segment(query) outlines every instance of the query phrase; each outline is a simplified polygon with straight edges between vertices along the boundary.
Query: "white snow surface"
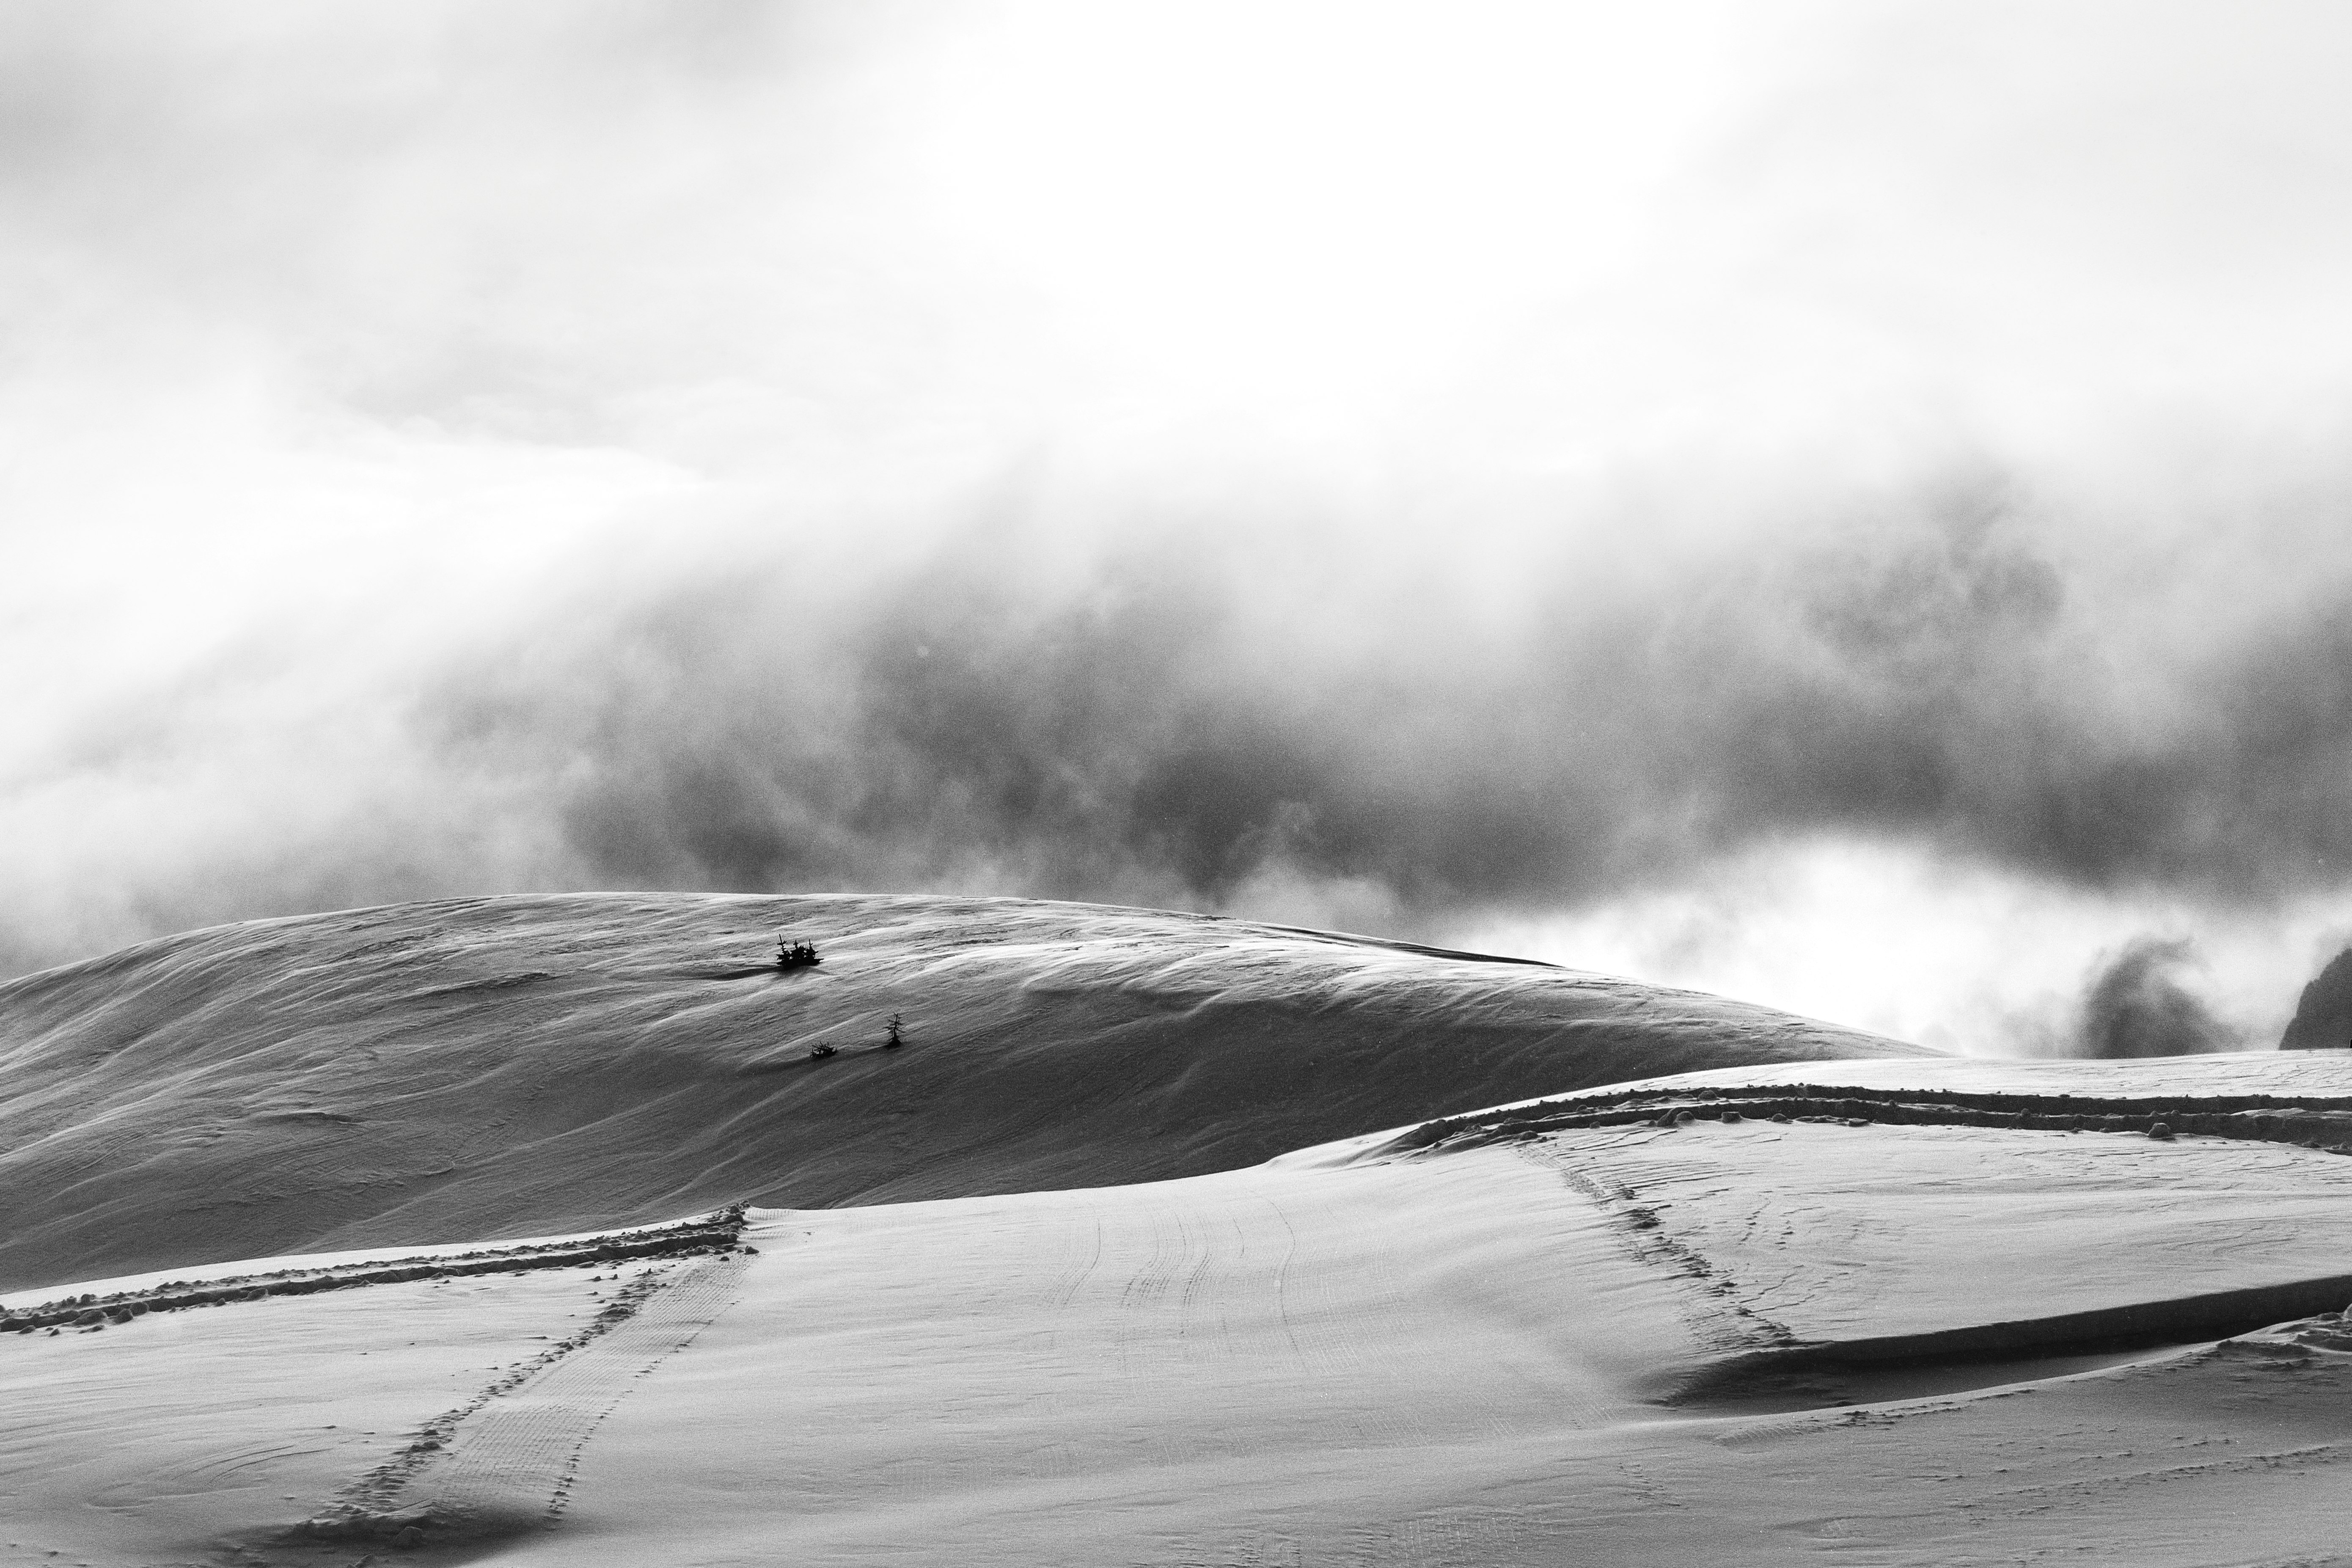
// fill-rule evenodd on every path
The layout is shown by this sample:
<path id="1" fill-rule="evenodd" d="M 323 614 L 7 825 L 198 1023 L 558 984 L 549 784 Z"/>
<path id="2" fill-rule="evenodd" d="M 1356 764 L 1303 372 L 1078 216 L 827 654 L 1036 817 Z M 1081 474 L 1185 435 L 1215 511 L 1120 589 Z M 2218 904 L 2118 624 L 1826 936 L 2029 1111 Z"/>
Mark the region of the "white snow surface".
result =
<path id="1" fill-rule="evenodd" d="M 0 988 L 0 1194 L 10 1308 L 187 1280 L 275 1273 L 580 1238 L 778 1191 L 816 1195 L 753 1208 L 742 1249 L 370 1283 L 0 1334 L 0 1568 L 353 1568 L 391 1563 L 1082 1565 L 1819 1564 L 2352 1563 L 2344 1413 L 2352 1401 L 2352 1160 L 2210 1118 L 2171 1139 L 2046 1126 L 1739 1120 L 1538 1129 L 1430 1144 L 1360 1130 L 1559 1086 L 1541 1105 L 1622 1091 L 1785 1085 L 2113 1098 L 2352 1097 L 2352 1056 L 2273 1053 L 2116 1063 L 1943 1059 L 1760 1009 L 1568 973 L 1178 916 L 998 900 L 629 897 L 461 901 L 206 931 Z M 780 923 L 824 942 L 823 970 L 781 978 L 759 963 Z M 869 1038 L 898 1010 L 914 1025 L 903 1053 Z M 857 1054 L 812 1063 L 808 1041 L 853 1037 Z"/>
<path id="2" fill-rule="evenodd" d="M 2352 1489 L 2340 1486 L 2352 1339 L 2331 1321 L 1966 1364 L 1880 1364 L 1739 1400 L 1687 1397 L 1698 1373 L 1788 1343 L 1837 1346 L 2352 1274 L 2352 1160 L 2279 1143 L 1999 1129 L 1750 1122 L 1566 1130 L 1521 1143 L 1343 1162 L 1306 1158 L 1172 1181 L 859 1207 L 754 1211 L 750 1255 L 401 1284 L 152 1316 L 97 1332 L 0 1337 L 0 1495 L 11 1499 L 0 1563 L 470 1562 L 563 1564 L 1639 1563 L 2332 1563 L 2352 1537 Z M 281 1536 L 458 1409 L 468 1409 L 394 1501 L 411 1510 L 457 1499 L 511 1531 L 418 1549 Z M 2246 1058 L 2167 1064 L 1961 1064 L 1968 1088 L 2200 1081 L 2253 1093 L 2321 1081 L 2331 1063 Z M 635 1284 L 648 1288 L 639 1315 L 486 1401 L 480 1393 Z"/>

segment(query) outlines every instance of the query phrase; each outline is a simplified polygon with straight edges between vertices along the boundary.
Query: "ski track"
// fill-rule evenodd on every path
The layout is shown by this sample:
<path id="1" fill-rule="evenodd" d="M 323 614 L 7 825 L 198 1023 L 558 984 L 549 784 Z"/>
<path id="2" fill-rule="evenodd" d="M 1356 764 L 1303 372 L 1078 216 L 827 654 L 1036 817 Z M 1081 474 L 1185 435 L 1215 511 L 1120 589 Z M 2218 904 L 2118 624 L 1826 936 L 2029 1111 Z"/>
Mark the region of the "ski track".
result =
<path id="1" fill-rule="evenodd" d="M 564 1513 L 582 1450 L 600 1425 L 641 1380 L 689 1344 L 734 1301 L 748 1261 L 738 1254 L 693 1260 L 675 1269 L 630 1318 L 571 1352 L 519 1389 L 495 1397 L 458 1425 L 443 1458 L 412 1476 L 382 1510 L 387 1513 L 471 1514 L 538 1510 L 551 1528 Z"/>

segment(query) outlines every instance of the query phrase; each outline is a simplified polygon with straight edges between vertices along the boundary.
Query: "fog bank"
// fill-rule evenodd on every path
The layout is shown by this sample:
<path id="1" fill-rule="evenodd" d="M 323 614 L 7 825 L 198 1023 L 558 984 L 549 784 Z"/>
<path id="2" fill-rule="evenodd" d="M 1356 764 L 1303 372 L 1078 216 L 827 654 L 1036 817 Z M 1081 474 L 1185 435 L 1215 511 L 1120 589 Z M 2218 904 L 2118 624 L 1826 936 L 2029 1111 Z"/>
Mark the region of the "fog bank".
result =
<path id="1" fill-rule="evenodd" d="M 1220 910 L 1513 950 L 1696 985 L 1968 1050 L 2273 1040 L 2304 980 L 2344 942 L 2352 798 L 2352 474 L 2340 455 L 2352 398 L 2352 221 L 2336 198 L 2352 115 L 2330 71 L 2348 25 L 2332 7 L 1805 8 L 1398 7 L 772 6 L 713 3 L 328 12 L 26 5 L 0 23 L 5 428 L 0 657 L 16 676 L 0 748 L 0 971 L 14 973 L 204 922 L 445 893 L 604 887 L 997 891 Z"/>

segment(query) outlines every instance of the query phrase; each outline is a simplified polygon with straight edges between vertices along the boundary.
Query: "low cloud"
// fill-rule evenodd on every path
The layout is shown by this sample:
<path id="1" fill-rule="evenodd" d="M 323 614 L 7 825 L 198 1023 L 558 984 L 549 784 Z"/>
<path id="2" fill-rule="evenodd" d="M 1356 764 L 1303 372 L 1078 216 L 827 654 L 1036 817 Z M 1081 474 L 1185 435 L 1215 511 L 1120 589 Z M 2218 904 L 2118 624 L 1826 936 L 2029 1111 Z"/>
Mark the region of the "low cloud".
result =
<path id="1" fill-rule="evenodd" d="M 2169 599 L 2133 602 L 2123 573 L 2024 479 L 1969 476 L 1833 499 L 1751 536 L 1710 536 L 1666 570 L 1612 550 L 1607 524 L 1514 572 L 1389 517 L 1368 530 L 1383 549 L 1317 556 L 1326 534 L 1240 510 L 1074 533 L 1056 520 L 1118 498 L 1047 498 L 1028 515 L 993 504 L 922 546 L 794 545 L 740 531 L 625 582 L 598 569 L 521 587 L 507 616 L 374 667 L 313 637 L 212 667 L 160 693 L 96 710 L 14 787 L 19 838 L 4 957 L 17 969 L 214 920 L 454 892 L 592 887 L 988 891 L 1218 910 L 1432 937 L 1705 886 L 1710 869 L 1787 843 L 1888 843 L 2071 896 L 2246 913 L 2331 893 L 2352 850 L 2352 611 L 2343 548 L 2314 523 L 2297 595 L 2178 622 Z M 2149 949 L 2117 962 L 2079 1047 L 2222 1037 L 2179 1006 L 2179 956 Z"/>
<path id="2" fill-rule="evenodd" d="M 1768 951 L 1744 933 L 1792 910 L 1793 865 L 1954 867 L 1979 906 L 2041 909 L 2066 961 L 2037 1020 L 2072 1005 L 2076 964 L 2131 930 L 2191 931 L 2222 968 L 2221 1016 L 2255 1017 L 2235 937 L 2285 903 L 2314 931 L 2352 881 L 2352 474 L 2342 460 L 2347 228 L 2326 151 L 2352 145 L 2323 6 L 2217 20 L 2208 8 L 2095 7 L 2024 49 L 2006 11 L 1899 17 L 1838 3 L 1787 24 L 1739 7 L 1505 9 L 1436 30 L 1411 11 L 1075 6 L 416 5 L 365 15 L 266 3 L 222 16 L 47 0 L 0 18 L 16 133 L 0 153 L 11 460 L 0 477 L 0 658 L 18 679 L 0 746 L 0 973 L 214 921 L 427 895 L 606 887 L 997 891 L 1207 908 L 1432 936 L 1704 910 L 1737 877 L 1738 973 L 1857 974 L 1849 1017 L 1878 1017 L 1872 956 L 1825 895 Z M 1706 973 L 1706 921 L 1658 914 L 1661 964 Z"/>
<path id="3" fill-rule="evenodd" d="M 2084 996 L 2074 1042 L 2074 1055 L 2097 1058 L 2149 1058 L 2202 1054 L 2243 1048 L 2242 1034 L 2225 1023 L 2176 978 L 2196 963 L 2193 945 L 2185 940 L 2143 938 L 2116 955 L 2093 977 Z"/>
<path id="4" fill-rule="evenodd" d="M 447 765 L 524 776 L 591 878 L 746 889 L 818 882 L 983 880 L 1043 893 L 1219 904 L 1269 873 L 1377 885 L 1422 920 L 1482 908 L 1590 903 L 1779 838 L 1809 834 L 1905 837 L 2062 885 L 2260 900 L 2330 884 L 2352 850 L 2352 639 L 2338 630 L 2352 596 L 2315 595 L 2277 623 L 2161 627 L 2082 603 L 2113 590 L 2092 565 L 2065 565 L 2011 502 L 1981 488 L 1903 504 L 1801 543 L 1727 551 L 1656 584 L 1596 562 L 1520 583 L 1507 606 L 1473 595 L 1460 563 L 1414 557 L 1411 612 L 1335 637 L 1312 584 L 1255 580 L 1229 528 L 1213 520 L 1034 573 L 1017 533 L 996 527 L 844 600 L 814 598 L 791 560 L 775 561 L 530 644 L 446 670 L 413 714 L 419 743 Z M 1382 586 L 1336 558 L 1328 572 L 1351 605 L 1380 602 Z"/>

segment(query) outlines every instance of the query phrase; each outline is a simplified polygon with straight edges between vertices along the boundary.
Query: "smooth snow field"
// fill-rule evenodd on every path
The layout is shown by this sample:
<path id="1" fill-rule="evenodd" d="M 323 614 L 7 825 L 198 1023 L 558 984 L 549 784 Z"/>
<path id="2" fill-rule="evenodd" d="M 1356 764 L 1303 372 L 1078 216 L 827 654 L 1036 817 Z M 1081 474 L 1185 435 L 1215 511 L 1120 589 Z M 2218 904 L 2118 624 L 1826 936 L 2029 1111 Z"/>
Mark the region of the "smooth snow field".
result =
<path id="1" fill-rule="evenodd" d="M 1413 1119 L 1378 1116 L 1447 1052 L 1445 1039 L 1354 1047 L 1353 1071 L 1404 1080 L 1318 1110 L 1274 1103 L 1319 1082 L 1268 1069 L 1265 1102 L 1233 1102 L 1259 1129 L 1354 1119 L 1340 1135 L 1234 1169 L 892 1202 L 673 1207 L 647 1226 L 646 1190 L 590 1185 L 582 1213 L 622 1192 L 627 1214 L 472 1241 L 436 1223 L 397 1242 L 166 1260 L 91 1243 L 91 1269 L 14 1284 L 0 1298 L 0 1563 L 139 1568 L 386 1564 L 2352 1564 L 2352 1058 L 2267 1054 L 2152 1062 L 2041 1064 L 1838 1055 L 1852 1041 L 1777 1016 L 1554 973 L 1244 927 L 1155 958 L 1153 916 L 1113 910 L 1063 948 L 984 971 L 1129 988 L 1244 973 L 1269 1010 L 1294 964 L 1314 1050 L 1349 1048 L 1342 1024 L 1452 994 L 1465 1029 L 1589 1005 L 1620 1072 Z M 283 1106 L 310 1089 L 263 1084 L 255 1059 L 302 1060 L 303 1016 L 236 929 L 180 941 L 230 968 L 195 989 L 264 1041 L 175 1025 L 160 994 L 129 1003 L 157 1072 L 142 1097 L 131 1064 L 94 1057 L 105 1112 L 162 1129 L 171 1085 Z M 1159 1144 L 1195 1077 L 1223 1086 L 1213 1007 L 1195 1032 L 1053 1036 L 1064 1075 L 1097 1085 L 1087 1049 L 1137 1051 L 1139 1146 L 1228 1149 L 1207 1131 Z M 970 1119 L 1030 1152 L 973 1171 L 1051 1173 L 1049 1111 L 1111 1167 L 1116 1095 L 1069 1092 L 1021 1123 L 971 1052 L 956 1069 Z M 599 1132 L 667 1183 L 688 1159 L 644 1131 L 727 1108 L 697 1086 L 650 1123 L 621 1108 L 483 1169 L 603 1171 L 575 1154 Z M 413 1037 L 426 1069 L 334 1068 L 340 1107 L 389 1123 L 403 1084 L 436 1108 L 462 1030 L 448 1017 Z M 797 1145 L 881 1163 L 856 1130 L 898 1103 L 876 1086 L 779 1107 L 753 1078 L 742 1105 L 774 1107 Z M 239 1185 L 243 1123 L 224 1121 L 211 1195 L 300 1219 L 303 1196 L 334 1213 L 328 1154 Z M 103 1207 L 37 1186 L 45 1215 L 115 1214 L 158 1236 L 208 1194 L 110 1180 Z M 501 1064 L 558 1045 L 491 1010 L 471 1081 L 484 1107 L 527 1115 Z M 580 1073 L 607 1095 L 628 1036 L 583 1001 Z M 100 1038 L 101 1020 L 60 1013 L 10 1044 L 20 1060 Z M 739 1061 L 758 1041 L 721 1030 L 687 1060 Z M 1647 1040 L 1704 1071 L 1627 1073 Z M 1586 1040 L 1572 1021 L 1524 1045 L 1531 1060 Z M 58 1121 L 89 1160 L 100 1112 Z M 1272 1027 L 1246 1046 L 1263 1062 L 1286 1049 Z M 68 1079 L 39 1080 L 53 1112 Z"/>

